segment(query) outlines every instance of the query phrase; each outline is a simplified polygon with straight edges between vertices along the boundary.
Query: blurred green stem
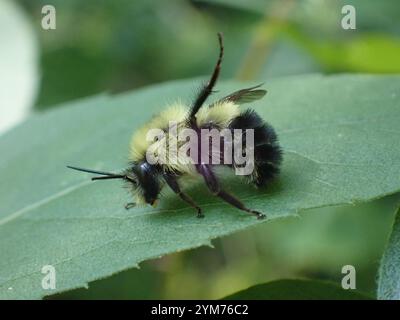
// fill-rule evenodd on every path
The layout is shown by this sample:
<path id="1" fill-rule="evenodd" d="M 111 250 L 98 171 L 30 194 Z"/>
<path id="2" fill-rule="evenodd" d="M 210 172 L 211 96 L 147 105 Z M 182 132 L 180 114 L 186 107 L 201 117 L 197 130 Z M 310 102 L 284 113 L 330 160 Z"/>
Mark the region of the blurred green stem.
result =
<path id="1" fill-rule="evenodd" d="M 272 44 L 280 30 L 286 25 L 288 17 L 295 6 L 295 0 L 281 0 L 274 2 L 270 13 L 266 11 L 263 19 L 256 28 L 249 48 L 236 74 L 236 79 L 245 81 L 256 78 L 266 60 Z"/>

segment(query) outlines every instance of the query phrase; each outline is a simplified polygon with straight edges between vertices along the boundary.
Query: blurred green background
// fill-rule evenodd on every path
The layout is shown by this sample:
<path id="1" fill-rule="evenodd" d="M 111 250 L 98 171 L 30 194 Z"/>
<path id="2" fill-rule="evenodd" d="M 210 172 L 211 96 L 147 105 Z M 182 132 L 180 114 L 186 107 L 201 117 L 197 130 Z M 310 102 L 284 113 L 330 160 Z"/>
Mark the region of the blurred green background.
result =
<path id="1" fill-rule="evenodd" d="M 163 81 L 209 74 L 216 59 L 217 45 L 216 32 L 224 32 L 226 53 L 221 78 L 264 82 L 268 89 L 268 80 L 274 77 L 312 73 L 400 73 L 400 3 L 396 0 L 302 0 L 249 0 L 172 0 L 168 1 L 140 0 L 109 0 L 63 1 L 17 0 L 18 5 L 30 22 L 38 42 L 40 83 L 34 107 L 39 112 L 63 102 L 103 92 L 116 93 Z M 89 284 L 89 288 L 72 291 L 52 298 L 144 298 L 219 298 L 252 285 L 277 279 L 304 277 L 342 281 L 341 267 L 348 264 L 355 265 L 357 272 L 357 289 L 373 294 L 376 287 L 376 270 L 388 236 L 399 197 L 393 196 L 369 204 L 319 209 L 300 213 L 300 217 L 278 220 L 214 241 L 215 248 L 202 248 L 178 253 L 143 263 L 140 270 L 134 269 Z M 41 27 L 42 5 L 53 4 L 57 11 L 57 29 L 44 31 Z M 341 25 L 343 4 L 352 4 L 356 7 L 357 30 L 342 30 Z"/>

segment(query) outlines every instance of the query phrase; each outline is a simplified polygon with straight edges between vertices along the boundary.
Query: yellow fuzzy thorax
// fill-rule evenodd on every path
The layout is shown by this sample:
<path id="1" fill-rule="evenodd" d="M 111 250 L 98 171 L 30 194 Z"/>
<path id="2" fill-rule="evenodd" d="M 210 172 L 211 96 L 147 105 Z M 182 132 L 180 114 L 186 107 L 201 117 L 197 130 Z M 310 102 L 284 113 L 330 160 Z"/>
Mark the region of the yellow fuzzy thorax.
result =
<path id="1" fill-rule="evenodd" d="M 165 131 L 166 135 L 166 139 L 168 139 L 168 132 L 170 121 L 177 123 L 177 131 L 188 127 L 186 122 L 190 108 L 182 103 L 174 103 L 155 116 L 151 119 L 133 134 L 130 145 L 130 161 L 139 162 L 146 158 L 146 151 L 150 146 L 154 147 L 154 141 L 149 141 L 146 137 L 150 129 L 160 129 Z M 201 108 L 196 115 L 196 119 L 198 127 L 201 127 L 208 123 L 210 123 L 221 128 L 226 128 L 233 118 L 237 117 L 240 113 L 239 106 L 233 102 L 227 101 L 223 101 L 213 105 L 211 108 L 207 107 Z M 170 168 L 178 171 L 190 173 L 194 171 L 193 166 L 183 166 L 178 163 Z M 161 145 L 163 142 L 162 140 L 157 142 Z"/>

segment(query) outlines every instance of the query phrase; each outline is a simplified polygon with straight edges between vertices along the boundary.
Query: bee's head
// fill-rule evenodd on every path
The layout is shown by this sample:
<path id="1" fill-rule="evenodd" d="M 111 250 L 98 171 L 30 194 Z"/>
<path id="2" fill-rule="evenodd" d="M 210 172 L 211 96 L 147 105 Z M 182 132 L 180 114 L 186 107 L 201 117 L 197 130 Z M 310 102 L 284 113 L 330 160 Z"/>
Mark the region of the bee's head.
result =
<path id="1" fill-rule="evenodd" d="M 129 168 L 118 174 L 81 168 L 77 167 L 67 166 L 68 168 L 80 171 L 102 175 L 91 178 L 94 180 L 98 180 L 121 179 L 125 180 L 129 185 L 136 198 L 136 203 L 141 204 L 146 203 L 154 206 L 160 192 L 160 186 L 156 171 L 151 165 L 146 162 L 141 163 L 132 163 Z"/>
<path id="2" fill-rule="evenodd" d="M 131 184 L 131 185 L 136 197 L 137 203 L 146 203 L 154 206 L 160 192 L 160 185 L 157 173 L 153 166 L 146 162 L 139 163 L 132 163 L 130 168 L 126 169 L 124 173 L 126 177 L 126 181 Z"/>

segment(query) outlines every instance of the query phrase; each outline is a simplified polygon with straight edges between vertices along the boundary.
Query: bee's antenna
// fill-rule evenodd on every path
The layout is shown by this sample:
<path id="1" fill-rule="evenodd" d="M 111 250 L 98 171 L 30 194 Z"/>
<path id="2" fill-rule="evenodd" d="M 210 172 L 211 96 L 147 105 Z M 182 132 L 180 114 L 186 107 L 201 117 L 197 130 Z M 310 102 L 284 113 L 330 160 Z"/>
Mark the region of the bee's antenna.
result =
<path id="1" fill-rule="evenodd" d="M 91 178 L 91 180 L 95 180 L 114 179 L 127 179 L 127 176 L 125 175 L 117 174 L 101 171 L 99 171 L 88 169 L 77 167 L 71 166 L 67 166 L 67 168 L 68 168 L 79 171 L 90 173 L 104 175 L 101 177 L 95 177 Z"/>
<path id="2" fill-rule="evenodd" d="M 96 177 L 92 177 L 91 179 L 92 181 L 97 180 L 115 179 L 129 179 L 124 175 L 113 175 L 115 176 L 110 176 Z"/>

